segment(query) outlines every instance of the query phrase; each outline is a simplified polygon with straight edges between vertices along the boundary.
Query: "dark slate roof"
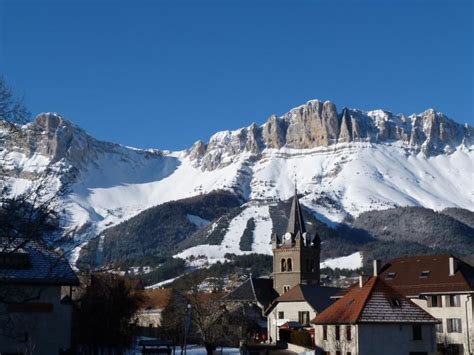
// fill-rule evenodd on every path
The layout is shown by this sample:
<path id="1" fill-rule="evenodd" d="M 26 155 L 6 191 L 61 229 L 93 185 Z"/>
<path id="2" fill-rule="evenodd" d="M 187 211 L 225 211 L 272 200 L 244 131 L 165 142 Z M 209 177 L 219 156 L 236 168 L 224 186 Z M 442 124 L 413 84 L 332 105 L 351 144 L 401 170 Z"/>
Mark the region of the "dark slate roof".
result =
<path id="1" fill-rule="evenodd" d="M 390 285 L 397 289 L 402 294 L 408 296 L 417 296 L 424 293 L 468 292 L 474 292 L 474 267 L 453 256 L 456 266 L 454 275 L 449 276 L 449 259 L 452 255 L 447 254 L 443 255 L 419 256 L 402 257 L 391 260 L 384 267 L 380 276 Z M 426 277 L 419 277 L 423 271 L 429 271 Z"/>
<path id="2" fill-rule="evenodd" d="M 298 284 L 277 298 L 273 303 L 266 311 L 267 315 L 279 302 L 307 302 L 318 314 L 328 307 L 335 301 L 332 297 L 340 291 L 340 288 L 323 286 L 316 284 L 310 284 L 306 285 L 302 284 Z"/>
<path id="3" fill-rule="evenodd" d="M 438 323 L 439 321 L 409 299 L 398 292 L 379 277 L 372 277 L 361 287 L 354 287 L 343 297 L 337 301 L 317 316 L 312 322 L 315 324 L 346 324 L 369 323 Z"/>
<path id="4" fill-rule="evenodd" d="M 276 298 L 278 297 L 278 293 L 273 289 L 273 280 L 265 278 L 255 278 L 251 277 L 243 283 L 231 293 L 227 295 L 225 299 L 228 301 L 245 302 L 259 302 L 265 309 Z"/>
<path id="5" fill-rule="evenodd" d="M 302 212 L 301 207 L 299 203 L 299 199 L 297 194 L 297 190 L 295 188 L 295 193 L 292 202 L 288 224 L 287 228 L 287 232 L 295 236 L 299 233 L 301 235 L 306 232 L 305 225 Z"/>
<path id="6" fill-rule="evenodd" d="M 54 285 L 71 285 L 69 286 L 79 285 L 79 280 L 66 259 L 43 245 L 36 241 L 29 241 L 17 251 L 5 253 L 4 257 L 12 257 L 16 253 L 22 254 L 23 256 L 27 255 L 27 264 L 22 266 L 8 266 L 0 264 L 0 282 L 11 283 L 33 284 Z"/>

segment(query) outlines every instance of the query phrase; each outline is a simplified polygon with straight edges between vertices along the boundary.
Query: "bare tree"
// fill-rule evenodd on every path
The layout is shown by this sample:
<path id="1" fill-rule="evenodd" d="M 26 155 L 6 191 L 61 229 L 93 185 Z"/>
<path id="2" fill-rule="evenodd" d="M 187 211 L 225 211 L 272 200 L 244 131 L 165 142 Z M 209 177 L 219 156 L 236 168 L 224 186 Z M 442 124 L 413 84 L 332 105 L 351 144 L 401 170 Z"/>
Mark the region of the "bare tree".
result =
<path id="1" fill-rule="evenodd" d="M 30 115 L 24 104 L 23 98 L 16 97 L 11 89 L 7 84 L 4 78 L 0 76 L 0 120 L 3 120 L 15 123 L 23 124 L 29 121 Z"/>
<path id="2" fill-rule="evenodd" d="M 13 191 L 11 187 L 13 179 L 17 172 L 4 161 L 5 138 L 22 134 L 22 130 L 20 125 L 28 121 L 30 115 L 26 109 L 21 98 L 16 98 L 1 76 L 0 79 L 0 260 L 2 264 L 0 268 L 0 336 L 15 339 L 23 328 L 26 335 L 36 326 L 34 317 L 24 317 L 8 310 L 13 306 L 22 305 L 40 300 L 48 285 L 42 286 L 26 284 L 19 286 L 8 281 L 13 269 L 28 269 L 31 260 L 27 257 L 33 247 L 49 262 L 42 264 L 47 266 L 40 276 L 44 278 L 62 278 L 61 272 L 71 272 L 69 268 L 65 269 L 61 266 L 67 263 L 64 245 L 71 242 L 64 232 L 60 222 L 60 204 L 61 198 L 67 191 L 67 185 L 58 188 L 51 185 L 46 178 L 51 172 L 47 169 L 42 175 L 28 182 L 22 191 Z M 34 339 L 29 338 L 24 341 L 25 346 L 24 353 L 31 353 L 35 347 Z"/>

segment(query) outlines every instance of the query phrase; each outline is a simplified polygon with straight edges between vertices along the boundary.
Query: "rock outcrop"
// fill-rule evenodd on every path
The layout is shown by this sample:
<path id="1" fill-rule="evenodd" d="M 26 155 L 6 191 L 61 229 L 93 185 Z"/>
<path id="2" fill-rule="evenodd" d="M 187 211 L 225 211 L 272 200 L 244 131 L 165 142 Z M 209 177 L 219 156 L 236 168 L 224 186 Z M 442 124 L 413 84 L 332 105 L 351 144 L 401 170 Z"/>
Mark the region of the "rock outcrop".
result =
<path id="1" fill-rule="evenodd" d="M 329 101 L 323 102 L 316 100 L 311 100 L 305 104 L 295 108 L 280 117 L 274 115 L 270 116 L 265 124 L 260 127 L 254 124 L 236 131 L 230 131 L 220 132 L 211 137 L 209 144 L 197 143 L 189 150 L 189 157 L 206 170 L 212 170 L 233 161 L 236 155 L 243 153 L 259 156 L 264 149 L 279 149 L 285 147 L 295 149 L 310 149 L 318 147 L 327 147 L 335 144 L 357 142 L 386 143 L 390 144 L 398 142 L 407 148 L 415 152 L 421 152 L 427 156 L 432 156 L 453 151 L 460 145 L 470 148 L 473 144 L 474 130 L 471 126 L 458 124 L 442 113 L 430 109 L 420 114 L 415 114 L 408 116 L 401 114 L 395 115 L 387 111 L 379 110 L 366 112 L 354 109 L 344 108 L 339 115 L 335 105 Z"/>

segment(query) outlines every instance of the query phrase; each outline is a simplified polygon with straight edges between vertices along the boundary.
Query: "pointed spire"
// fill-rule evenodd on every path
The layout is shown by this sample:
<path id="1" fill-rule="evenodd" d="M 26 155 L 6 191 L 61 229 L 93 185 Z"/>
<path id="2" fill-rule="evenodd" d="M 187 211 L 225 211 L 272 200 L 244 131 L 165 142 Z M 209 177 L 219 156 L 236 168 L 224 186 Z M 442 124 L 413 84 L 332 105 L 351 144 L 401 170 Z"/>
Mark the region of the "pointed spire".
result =
<path id="1" fill-rule="evenodd" d="M 295 193 L 292 202 L 288 224 L 287 228 L 287 232 L 291 233 L 295 237 L 299 231 L 302 236 L 306 231 L 304 221 L 301 208 L 298 197 L 296 185 L 296 179 L 295 182 Z"/>

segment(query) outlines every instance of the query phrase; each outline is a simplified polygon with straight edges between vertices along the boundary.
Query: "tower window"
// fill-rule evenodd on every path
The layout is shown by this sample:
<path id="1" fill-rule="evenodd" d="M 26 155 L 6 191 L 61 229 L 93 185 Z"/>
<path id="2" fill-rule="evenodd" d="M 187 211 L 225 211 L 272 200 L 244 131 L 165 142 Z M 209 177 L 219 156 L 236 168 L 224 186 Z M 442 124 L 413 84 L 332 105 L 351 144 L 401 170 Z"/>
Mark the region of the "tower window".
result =
<path id="1" fill-rule="evenodd" d="M 311 260 L 310 265 L 310 271 L 313 272 L 315 271 L 315 264 L 314 260 Z"/>
<path id="2" fill-rule="evenodd" d="M 286 260 L 285 259 L 281 259 L 281 271 L 284 272 L 287 270 Z"/>
<path id="3" fill-rule="evenodd" d="M 283 292 L 285 293 L 289 291 L 290 290 L 290 286 L 289 285 L 285 285 L 283 288 Z"/>
<path id="4" fill-rule="evenodd" d="M 292 271 L 292 260 L 293 259 L 289 258 L 287 260 L 287 271 Z"/>

